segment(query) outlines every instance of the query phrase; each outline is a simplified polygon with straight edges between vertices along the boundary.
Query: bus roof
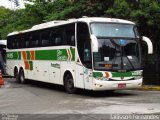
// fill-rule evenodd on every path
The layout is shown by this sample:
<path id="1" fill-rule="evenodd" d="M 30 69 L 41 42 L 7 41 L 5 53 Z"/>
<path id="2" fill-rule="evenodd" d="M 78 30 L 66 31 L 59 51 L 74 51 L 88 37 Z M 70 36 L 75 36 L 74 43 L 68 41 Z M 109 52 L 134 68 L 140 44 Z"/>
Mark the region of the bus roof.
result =
<path id="1" fill-rule="evenodd" d="M 89 24 L 91 22 L 102 22 L 115 23 L 119 23 L 132 24 L 136 24 L 130 21 L 119 19 L 114 18 L 110 18 L 94 17 L 84 17 L 82 18 L 75 19 L 71 19 L 64 21 L 58 20 L 60 21 L 52 21 L 36 25 L 29 29 L 22 31 L 16 31 L 8 34 L 8 36 L 10 36 L 23 33 L 34 31 L 43 29 L 48 28 L 55 27 L 53 26 L 63 25 L 71 23 L 78 22 L 78 21 L 81 22 L 85 22 Z"/>

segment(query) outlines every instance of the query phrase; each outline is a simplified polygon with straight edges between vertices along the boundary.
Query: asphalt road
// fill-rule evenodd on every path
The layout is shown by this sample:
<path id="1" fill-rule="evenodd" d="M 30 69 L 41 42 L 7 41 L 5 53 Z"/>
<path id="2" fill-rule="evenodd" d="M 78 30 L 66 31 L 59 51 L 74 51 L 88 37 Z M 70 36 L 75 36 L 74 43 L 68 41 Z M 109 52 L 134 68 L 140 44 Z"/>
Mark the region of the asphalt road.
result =
<path id="1" fill-rule="evenodd" d="M 106 115 L 111 114 L 160 114 L 160 91 L 150 91 L 128 90 L 122 90 L 116 91 L 112 93 L 108 93 L 107 91 L 100 92 L 96 92 L 81 90 L 79 90 L 77 94 L 68 94 L 64 91 L 63 87 L 55 85 L 38 82 L 29 81 L 27 84 L 20 84 L 16 83 L 14 79 L 5 79 L 5 85 L 0 88 L 0 114 L 10 114 L 8 113 L 15 114 L 52 114 L 57 115 L 61 115 L 57 118 L 63 119 L 67 117 L 65 116 L 69 114 L 74 114 L 77 116 L 72 116 L 73 119 L 77 118 L 84 119 L 83 116 L 79 117 L 80 114 L 87 115 L 91 114 L 96 116 L 92 117 L 92 118 L 96 119 L 100 118 L 96 114 L 102 114 Z M 60 116 L 63 114 L 65 117 Z M 86 119 L 89 120 L 89 118 Z"/>

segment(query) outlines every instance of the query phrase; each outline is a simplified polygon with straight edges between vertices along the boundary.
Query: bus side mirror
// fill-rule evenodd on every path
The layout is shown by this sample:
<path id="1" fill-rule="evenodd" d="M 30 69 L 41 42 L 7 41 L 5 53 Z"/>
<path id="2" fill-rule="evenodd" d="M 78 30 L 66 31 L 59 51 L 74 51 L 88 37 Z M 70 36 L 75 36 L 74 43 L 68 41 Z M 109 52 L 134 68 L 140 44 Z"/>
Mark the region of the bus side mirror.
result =
<path id="1" fill-rule="evenodd" d="M 91 35 L 91 43 L 93 52 L 98 52 L 98 41 L 96 36 L 95 35 Z"/>
<path id="2" fill-rule="evenodd" d="M 151 41 L 148 37 L 142 36 L 142 40 L 147 43 L 148 49 L 148 54 L 153 54 L 153 45 Z"/>

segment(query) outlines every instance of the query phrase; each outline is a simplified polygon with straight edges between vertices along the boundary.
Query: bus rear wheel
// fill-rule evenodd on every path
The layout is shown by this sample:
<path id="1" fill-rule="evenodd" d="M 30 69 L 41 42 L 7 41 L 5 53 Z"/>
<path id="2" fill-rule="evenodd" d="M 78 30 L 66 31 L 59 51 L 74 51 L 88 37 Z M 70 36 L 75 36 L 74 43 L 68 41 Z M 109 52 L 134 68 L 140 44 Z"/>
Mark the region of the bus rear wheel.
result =
<path id="1" fill-rule="evenodd" d="M 17 83 L 20 83 L 18 76 L 18 69 L 16 67 L 14 71 L 14 76 L 16 80 Z"/>
<path id="2" fill-rule="evenodd" d="M 20 83 L 25 83 L 26 82 L 23 69 L 20 69 L 19 75 L 19 79 Z"/>
<path id="3" fill-rule="evenodd" d="M 76 87 L 75 89 L 73 78 L 71 74 L 67 74 L 69 75 L 66 75 L 64 82 L 64 86 L 67 93 L 72 94 L 76 92 Z"/>

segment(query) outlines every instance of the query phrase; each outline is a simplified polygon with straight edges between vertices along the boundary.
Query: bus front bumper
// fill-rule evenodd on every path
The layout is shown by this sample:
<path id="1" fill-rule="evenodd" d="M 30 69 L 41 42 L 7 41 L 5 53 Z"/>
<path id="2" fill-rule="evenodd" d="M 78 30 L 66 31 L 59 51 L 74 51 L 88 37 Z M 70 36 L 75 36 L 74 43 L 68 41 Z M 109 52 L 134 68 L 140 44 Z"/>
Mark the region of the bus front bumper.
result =
<path id="1" fill-rule="evenodd" d="M 132 89 L 141 87 L 142 85 L 143 80 L 141 79 L 134 80 L 122 81 L 103 81 L 95 79 L 94 82 L 93 89 L 94 91 L 107 90 L 118 90 L 122 89 L 120 90 L 127 89 Z"/>

